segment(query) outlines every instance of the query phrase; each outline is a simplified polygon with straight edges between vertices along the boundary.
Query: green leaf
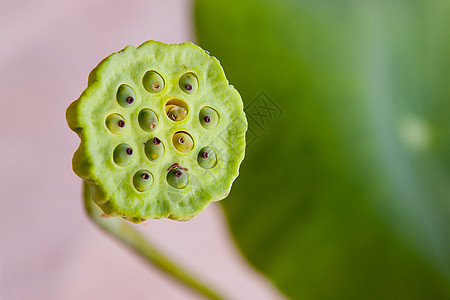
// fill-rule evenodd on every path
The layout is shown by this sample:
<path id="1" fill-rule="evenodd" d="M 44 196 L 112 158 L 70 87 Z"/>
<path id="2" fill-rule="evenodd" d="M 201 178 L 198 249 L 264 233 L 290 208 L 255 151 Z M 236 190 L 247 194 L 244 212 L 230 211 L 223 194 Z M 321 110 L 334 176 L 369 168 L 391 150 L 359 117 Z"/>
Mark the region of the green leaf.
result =
<path id="1" fill-rule="evenodd" d="M 432 0 L 327 1 L 251 0 L 197 0 L 195 8 L 199 44 L 220 59 L 230 81 L 243 96 L 249 124 L 247 153 L 238 179 L 228 199 L 223 203 L 232 232 L 238 245 L 249 262 L 271 279 L 288 297 L 298 299 L 444 299 L 450 296 L 450 1 Z"/>

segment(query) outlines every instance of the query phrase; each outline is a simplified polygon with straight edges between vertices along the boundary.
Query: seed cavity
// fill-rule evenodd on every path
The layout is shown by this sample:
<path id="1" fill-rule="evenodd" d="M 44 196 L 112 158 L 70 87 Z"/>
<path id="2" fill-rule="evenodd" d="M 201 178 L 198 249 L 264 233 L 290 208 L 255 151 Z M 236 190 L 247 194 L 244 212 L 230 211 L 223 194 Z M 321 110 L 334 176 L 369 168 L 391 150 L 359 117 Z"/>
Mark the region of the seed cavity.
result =
<path id="1" fill-rule="evenodd" d="M 183 131 L 179 131 L 174 134 L 172 138 L 172 141 L 174 148 L 183 153 L 187 153 L 187 152 L 191 151 L 194 145 L 194 141 L 189 133 Z"/>
<path id="2" fill-rule="evenodd" d="M 178 122 L 183 120 L 187 117 L 189 110 L 188 106 L 186 102 L 180 99 L 171 99 L 166 103 L 165 107 L 165 111 L 168 118 L 172 121 Z"/>
<path id="3" fill-rule="evenodd" d="M 179 80 L 179 84 L 180 88 L 186 93 L 189 94 L 194 94 L 197 92 L 198 88 L 198 80 L 197 76 L 194 73 L 190 72 L 182 75 Z"/>
<path id="4" fill-rule="evenodd" d="M 138 122 L 141 129 L 147 132 L 150 132 L 156 129 L 159 123 L 157 114 L 152 110 L 147 108 L 143 108 L 139 113 L 138 118 Z"/>
<path id="5" fill-rule="evenodd" d="M 212 147 L 206 146 L 199 151 L 199 152 L 197 160 L 200 167 L 204 169 L 210 169 L 216 166 L 217 162 L 216 154 L 214 149 Z"/>
<path id="6" fill-rule="evenodd" d="M 140 192 L 144 192 L 145 191 L 152 186 L 153 182 L 153 177 L 152 173 L 147 170 L 141 170 L 137 172 L 136 172 L 133 178 L 133 184 L 136 190 Z"/>
<path id="7" fill-rule="evenodd" d="M 123 143 L 115 147 L 113 154 L 113 161 L 119 166 L 127 166 L 132 160 L 133 155 L 133 151 L 130 145 Z"/>
<path id="8" fill-rule="evenodd" d="M 165 150 L 164 144 L 162 142 L 159 138 L 155 137 L 146 142 L 145 144 L 145 148 L 144 148 L 146 156 L 150 161 L 154 162 L 162 158 L 164 154 Z"/>
<path id="9" fill-rule="evenodd" d="M 133 105 L 135 101 L 135 93 L 133 89 L 129 86 L 125 84 L 123 84 L 119 86 L 119 87 L 116 94 L 116 99 L 120 106 L 127 108 Z"/>
<path id="10" fill-rule="evenodd" d="M 105 121 L 105 124 L 109 131 L 114 134 L 117 135 L 121 134 L 123 131 L 125 126 L 125 122 L 123 117 L 119 114 L 114 113 L 109 115 L 108 115 Z"/>
<path id="11" fill-rule="evenodd" d="M 213 129 L 218 124 L 219 120 L 219 114 L 214 108 L 206 106 L 200 110 L 199 115 L 199 120 L 202 126 L 206 129 Z"/>
<path id="12" fill-rule="evenodd" d="M 142 82 L 145 89 L 149 92 L 155 94 L 160 92 L 164 89 L 164 85 L 165 85 L 163 77 L 157 72 L 153 70 L 149 71 L 147 71 L 143 77 Z"/>
<path id="13" fill-rule="evenodd" d="M 187 174 L 185 170 L 179 168 L 175 168 L 175 169 L 170 170 L 167 175 L 166 179 L 169 185 L 173 187 L 178 189 L 182 189 L 186 187 L 188 183 L 188 178 Z"/>

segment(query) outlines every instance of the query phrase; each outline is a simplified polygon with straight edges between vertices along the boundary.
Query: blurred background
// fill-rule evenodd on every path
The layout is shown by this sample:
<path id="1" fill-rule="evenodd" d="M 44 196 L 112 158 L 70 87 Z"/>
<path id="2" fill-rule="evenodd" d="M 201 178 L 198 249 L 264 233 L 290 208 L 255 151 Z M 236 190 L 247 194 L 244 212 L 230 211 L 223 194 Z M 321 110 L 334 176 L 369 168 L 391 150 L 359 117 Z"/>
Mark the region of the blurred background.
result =
<path id="1" fill-rule="evenodd" d="M 70 1 L 20 1 L 0 4 L 0 80 L 3 128 L 0 132 L 1 197 L 0 246 L 0 299 L 118 299 L 138 297 L 146 299 L 196 299 L 200 297 L 153 268 L 149 268 L 120 245 L 98 230 L 85 216 L 81 202 L 81 180 L 71 171 L 71 158 L 79 143 L 78 137 L 66 127 L 65 108 L 85 90 L 88 73 L 105 57 L 129 45 L 137 46 L 150 39 L 171 43 L 194 41 L 219 59 L 231 84 L 241 93 L 249 123 L 246 158 L 229 197 L 220 203 L 215 203 L 191 222 L 151 221 L 137 227 L 165 252 L 230 299 L 450 299 L 450 70 L 450 0 L 349 0 L 327 1 L 292 0 L 104 1 Z"/>

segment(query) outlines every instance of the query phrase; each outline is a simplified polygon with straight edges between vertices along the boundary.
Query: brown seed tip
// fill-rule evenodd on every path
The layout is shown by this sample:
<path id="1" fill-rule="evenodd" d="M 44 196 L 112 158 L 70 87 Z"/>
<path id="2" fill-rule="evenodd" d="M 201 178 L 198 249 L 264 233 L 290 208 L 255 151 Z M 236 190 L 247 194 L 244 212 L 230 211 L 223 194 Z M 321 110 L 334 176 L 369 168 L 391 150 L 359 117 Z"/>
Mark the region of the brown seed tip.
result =
<path id="1" fill-rule="evenodd" d="M 158 90 L 160 87 L 160 85 L 158 83 L 154 83 L 152 86 L 152 87 L 154 90 Z"/>
<path id="2" fill-rule="evenodd" d="M 184 140 L 181 136 L 178 140 L 179 143 L 182 144 L 184 143 Z"/>
<path id="3" fill-rule="evenodd" d="M 191 91 L 192 89 L 192 85 L 188 83 L 185 85 L 186 90 Z"/>
<path id="4" fill-rule="evenodd" d="M 126 102 L 129 104 L 132 104 L 134 102 L 134 98 L 130 96 L 126 98 Z"/>
<path id="5" fill-rule="evenodd" d="M 153 122 L 152 124 L 151 122 L 150 128 L 153 129 L 155 128 L 157 124 L 155 123 L 157 122 Z"/>
<path id="6" fill-rule="evenodd" d="M 153 142 L 155 145 L 158 145 L 162 142 L 158 139 L 160 138 L 154 137 Z"/>
<path id="7" fill-rule="evenodd" d="M 208 152 L 204 151 L 205 152 L 202 152 L 201 156 L 203 157 L 201 158 L 207 159 L 209 155 Z"/>
<path id="8" fill-rule="evenodd" d="M 118 126 L 122 128 L 125 126 L 125 122 L 123 120 L 119 120 L 118 122 Z"/>
<path id="9" fill-rule="evenodd" d="M 132 155 L 133 153 L 133 152 L 132 148 L 127 148 L 126 151 L 127 155 Z"/>
<path id="10" fill-rule="evenodd" d="M 144 173 L 143 172 L 142 177 L 144 180 L 148 180 L 149 178 L 150 177 L 148 173 Z"/>
<path id="11" fill-rule="evenodd" d="M 177 115 L 176 114 L 172 114 L 171 117 L 174 121 L 175 120 L 177 119 Z"/>
<path id="12" fill-rule="evenodd" d="M 204 119 L 204 120 L 206 123 L 210 123 L 211 120 L 209 116 L 205 116 Z"/>
<path id="13" fill-rule="evenodd" d="M 174 173 L 174 175 L 177 179 L 178 178 L 182 176 L 182 172 L 180 170 L 176 170 Z"/>

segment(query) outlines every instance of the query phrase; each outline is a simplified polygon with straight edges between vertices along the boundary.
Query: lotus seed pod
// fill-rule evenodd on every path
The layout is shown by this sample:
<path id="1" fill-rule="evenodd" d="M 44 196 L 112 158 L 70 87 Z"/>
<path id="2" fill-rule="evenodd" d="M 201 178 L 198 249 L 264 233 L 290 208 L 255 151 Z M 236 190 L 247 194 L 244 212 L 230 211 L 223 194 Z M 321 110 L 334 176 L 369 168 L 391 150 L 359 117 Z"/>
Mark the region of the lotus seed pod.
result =
<path id="1" fill-rule="evenodd" d="M 212 202 L 226 198 L 238 173 L 240 164 L 244 157 L 247 124 L 240 95 L 228 82 L 217 59 L 191 43 L 169 45 L 150 40 L 137 48 L 129 47 L 104 59 L 89 75 L 88 86 L 78 99 L 68 107 L 66 117 L 70 128 L 80 136 L 81 143 L 72 160 L 74 172 L 89 184 L 93 201 L 109 216 L 119 216 L 134 223 L 153 218 L 168 218 L 178 220 L 188 220 L 200 213 Z M 199 153 L 207 152 L 207 157 L 200 160 Z"/>
<path id="2" fill-rule="evenodd" d="M 142 192 L 146 191 L 152 184 L 153 182 L 153 176 L 149 171 L 145 170 L 141 170 L 137 172 L 136 173 L 133 178 L 133 184 L 137 191 Z"/>
<path id="3" fill-rule="evenodd" d="M 131 147 L 127 144 L 124 143 L 119 145 L 114 149 L 113 158 L 114 162 L 118 165 L 120 166 L 124 166 L 128 165 L 131 161 L 133 157 L 133 151 Z"/>
<path id="4" fill-rule="evenodd" d="M 114 113 L 115 114 L 110 114 L 106 119 L 106 123 L 105 121 L 106 126 L 110 132 L 117 135 L 121 133 L 124 129 L 125 125 L 125 122 L 122 116 L 118 114 Z"/>
<path id="5" fill-rule="evenodd" d="M 202 126 L 206 129 L 211 129 L 215 127 L 219 121 L 219 115 L 216 110 L 210 107 L 203 107 L 200 111 L 199 116 L 199 120 Z"/>
<path id="6" fill-rule="evenodd" d="M 143 85 L 146 90 L 151 93 L 158 93 L 164 89 L 164 80 L 160 74 L 155 71 L 149 71 L 144 75 L 143 80 Z"/>
<path id="7" fill-rule="evenodd" d="M 120 85 L 117 91 L 116 97 L 117 101 L 122 107 L 127 108 L 133 105 L 135 101 L 135 94 L 133 90 L 130 86 L 123 84 L 121 85 Z"/>
<path id="8" fill-rule="evenodd" d="M 178 132 L 174 134 L 172 138 L 172 142 L 175 148 L 179 151 L 183 153 L 186 153 L 192 150 L 194 144 L 193 140 L 191 136 L 185 132 Z"/>
<path id="9" fill-rule="evenodd" d="M 154 162 L 162 158 L 164 154 L 165 150 L 164 144 L 162 142 L 159 138 L 155 137 L 145 143 L 145 153 L 147 157 L 149 160 Z"/>
<path id="10" fill-rule="evenodd" d="M 179 121 L 184 120 L 187 114 L 187 110 L 182 107 L 175 105 L 169 109 L 168 116 L 170 120 L 177 121 Z"/>
<path id="11" fill-rule="evenodd" d="M 188 177 L 185 171 L 181 169 L 177 168 L 170 170 L 167 175 L 167 181 L 169 185 L 177 189 L 182 189 L 186 187 L 188 183 Z"/>
<path id="12" fill-rule="evenodd" d="M 139 113 L 138 118 L 138 122 L 143 131 L 150 132 L 156 129 L 158 125 L 158 118 L 155 112 L 149 109 L 142 109 Z"/>
<path id="13" fill-rule="evenodd" d="M 216 163 L 217 163 L 216 154 L 213 148 L 212 148 L 208 146 L 204 147 L 199 151 L 197 159 L 199 166 L 204 169 L 210 169 L 214 167 L 215 167 Z"/>
<path id="14" fill-rule="evenodd" d="M 182 75 L 179 81 L 179 85 L 180 87 L 185 93 L 190 94 L 194 94 L 197 92 L 198 88 L 198 81 L 197 76 L 193 73 L 187 73 L 183 75 Z"/>

